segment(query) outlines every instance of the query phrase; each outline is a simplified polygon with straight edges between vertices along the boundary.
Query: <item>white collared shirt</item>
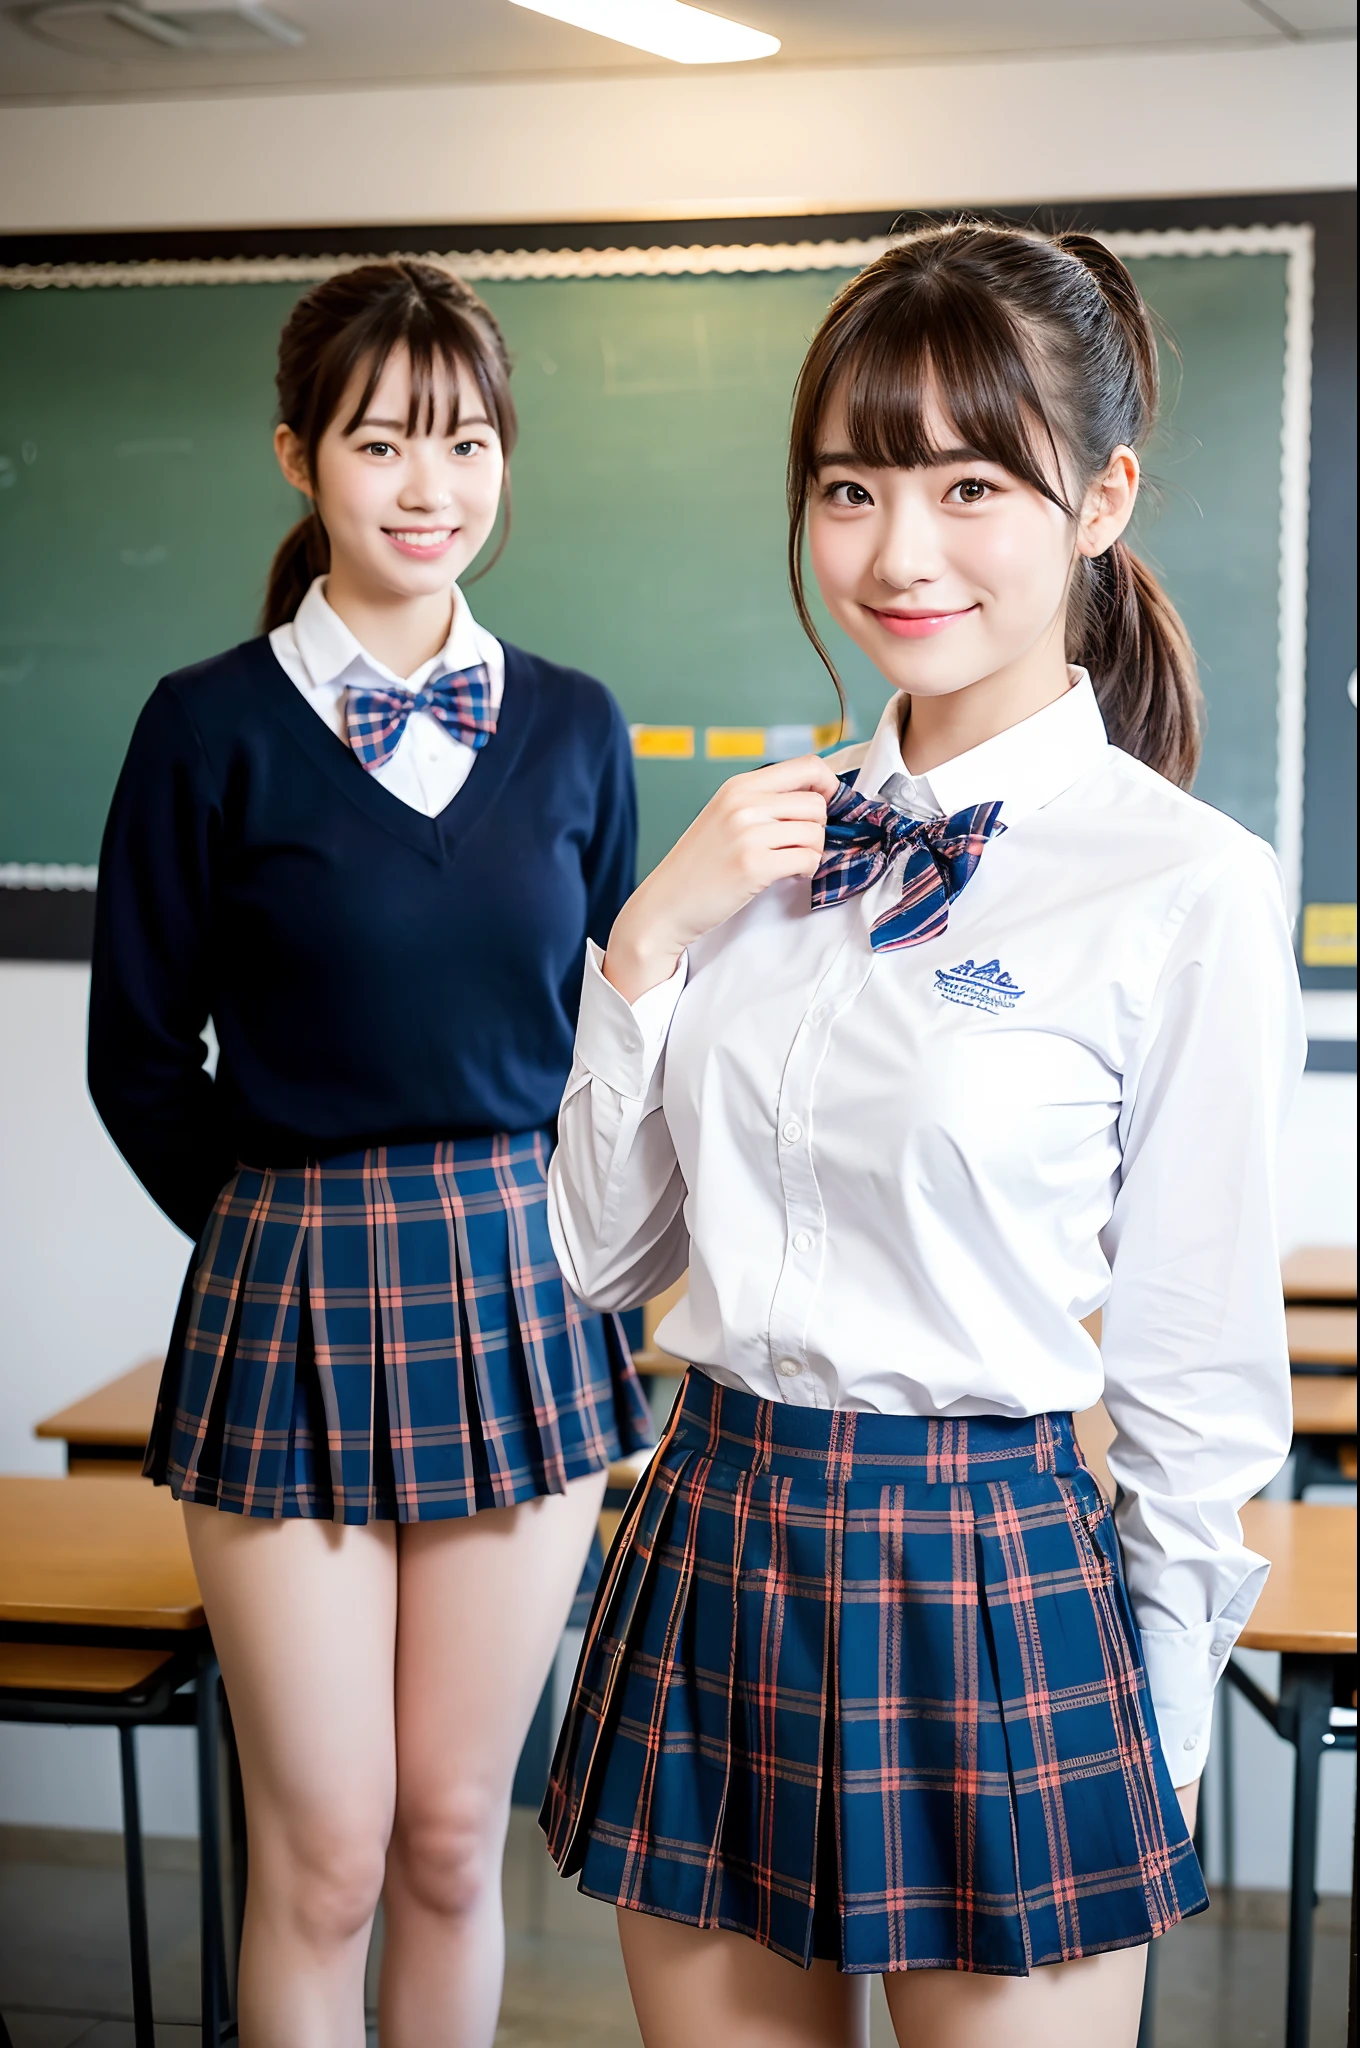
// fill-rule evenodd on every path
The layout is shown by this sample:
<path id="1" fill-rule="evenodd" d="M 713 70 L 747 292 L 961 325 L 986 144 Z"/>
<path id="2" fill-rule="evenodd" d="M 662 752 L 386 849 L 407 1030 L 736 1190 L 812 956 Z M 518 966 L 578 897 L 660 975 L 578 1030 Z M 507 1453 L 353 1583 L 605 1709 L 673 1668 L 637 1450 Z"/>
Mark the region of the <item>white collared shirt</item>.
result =
<path id="1" fill-rule="evenodd" d="M 1213 1685 L 1264 1580 L 1266 1564 L 1243 1545 L 1237 1509 L 1278 1471 L 1291 1443 L 1291 1401 L 1274 1216 L 1276 1138 L 1305 1057 L 1302 1008 L 1277 863 L 1267 845 L 1109 744 L 1089 679 L 1077 670 L 1063 699 L 924 777 L 907 774 L 893 701 L 869 744 L 836 759 L 860 793 L 943 814 L 1000 799 L 1002 823 L 936 940 L 875 954 L 869 927 L 900 895 L 901 861 L 863 895 L 812 911 L 807 882 L 778 883 L 693 947 L 670 981 L 628 1006 L 590 958 L 550 1183 L 553 1241 L 570 1282 L 593 1306 L 619 1308 L 648 1299 L 689 1268 L 689 1292 L 659 1327 L 658 1343 L 726 1384 L 784 1403 L 930 1416 L 1084 1410 L 1104 1396 L 1117 1435 L 1108 1462 L 1121 1490 L 1118 1522 L 1159 1725 L 1175 1783 L 1196 1777 L 1206 1756 Z M 1081 1325 L 1103 1307 L 1102 1349 Z"/>
<path id="2" fill-rule="evenodd" d="M 279 663 L 314 710 L 339 738 L 346 739 L 345 702 L 347 688 L 394 688 L 414 693 L 434 675 L 483 663 L 489 674 L 492 708 L 499 710 L 504 680 L 504 654 L 499 642 L 477 624 L 461 591 L 454 585 L 452 621 L 444 647 L 407 678 L 399 678 L 366 650 L 326 601 L 324 576 L 313 581 L 293 620 L 274 629 L 268 637 Z M 436 817 L 462 788 L 478 756 L 428 712 L 413 711 L 390 759 L 371 773 L 375 781 L 413 809 Z"/>

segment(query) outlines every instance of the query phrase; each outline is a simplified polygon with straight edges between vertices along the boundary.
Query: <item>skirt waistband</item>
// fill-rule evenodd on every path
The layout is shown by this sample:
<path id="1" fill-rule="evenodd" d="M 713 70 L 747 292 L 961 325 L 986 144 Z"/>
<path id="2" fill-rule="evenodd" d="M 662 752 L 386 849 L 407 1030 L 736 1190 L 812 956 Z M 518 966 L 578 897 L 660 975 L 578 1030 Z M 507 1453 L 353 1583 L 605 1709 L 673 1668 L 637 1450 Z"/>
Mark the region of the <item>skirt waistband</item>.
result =
<path id="1" fill-rule="evenodd" d="M 434 1169 L 511 1166 L 536 1159 L 545 1172 L 553 1146 L 549 1130 L 533 1128 L 522 1132 L 453 1137 L 378 1145 L 272 1164 L 241 1159 L 237 1171 L 273 1175 L 277 1181 L 318 1174 L 327 1178 L 372 1174 L 395 1178 L 427 1175 Z"/>
<path id="2" fill-rule="evenodd" d="M 820 1487 L 855 1484 L 977 1485 L 1041 1474 L 1072 1475 L 1081 1467 L 1070 1413 L 1048 1413 L 1020 1419 L 999 1416 L 927 1417 L 785 1405 L 717 1384 L 698 1368 L 689 1368 L 662 1450 L 685 1450 L 752 1473 L 785 1477 Z"/>

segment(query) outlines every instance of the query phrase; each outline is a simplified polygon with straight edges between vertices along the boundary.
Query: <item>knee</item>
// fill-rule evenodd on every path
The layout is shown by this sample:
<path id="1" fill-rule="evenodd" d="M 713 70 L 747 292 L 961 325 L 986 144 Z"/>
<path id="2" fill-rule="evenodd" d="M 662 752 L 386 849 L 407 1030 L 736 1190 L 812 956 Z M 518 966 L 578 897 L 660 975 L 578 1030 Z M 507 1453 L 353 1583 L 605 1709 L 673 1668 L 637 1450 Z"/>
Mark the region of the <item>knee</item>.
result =
<path id="1" fill-rule="evenodd" d="M 507 1816 L 504 1800 L 469 1790 L 413 1814 L 399 1815 L 391 1852 L 405 1890 L 426 1910 L 452 1920 L 474 1916 L 490 1892 L 498 1892 L 501 1860 Z"/>
<path id="2" fill-rule="evenodd" d="M 284 1914 L 298 1936 L 310 1946 L 321 1949 L 341 1948 L 367 1933 L 383 1889 L 387 1827 L 332 1813 L 291 1828 L 279 1855 L 267 1861 L 274 1866 L 274 1882 L 264 1885 L 270 1896 L 263 1909 Z M 252 1855 L 252 1879 L 258 1866 Z"/>

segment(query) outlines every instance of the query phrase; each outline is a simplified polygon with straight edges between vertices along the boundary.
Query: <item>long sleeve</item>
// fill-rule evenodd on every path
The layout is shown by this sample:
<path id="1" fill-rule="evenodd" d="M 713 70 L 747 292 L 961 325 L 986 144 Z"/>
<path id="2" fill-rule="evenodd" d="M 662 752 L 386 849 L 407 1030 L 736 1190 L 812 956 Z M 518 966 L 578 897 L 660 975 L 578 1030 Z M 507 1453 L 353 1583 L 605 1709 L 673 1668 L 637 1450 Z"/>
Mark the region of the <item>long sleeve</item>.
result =
<path id="1" fill-rule="evenodd" d="M 92 1099 L 111 1137 L 152 1198 L 183 1231 L 196 1239 L 217 1194 L 235 1166 L 202 1036 L 210 1011 L 208 957 L 211 849 L 221 813 L 197 733 L 174 692 L 161 685 L 139 718 L 114 796 L 101 851 L 90 1003 L 87 1077 Z"/>
<path id="2" fill-rule="evenodd" d="M 600 770 L 596 829 L 583 861 L 588 893 L 586 930 L 590 939 L 605 948 L 616 916 L 636 886 L 637 834 L 637 806 L 630 737 L 619 708 L 611 700 L 609 729 Z"/>
<path id="3" fill-rule="evenodd" d="M 683 1210 L 686 1191 L 662 1107 L 665 1040 L 686 976 L 683 960 L 671 978 L 630 1006 L 602 975 L 602 949 L 593 942 L 588 949 L 573 1065 L 559 1115 L 559 1140 L 549 1172 L 549 1224 L 558 1262 L 574 1291 L 593 1308 L 619 1310 L 638 1305 L 676 1280 L 687 1268 L 689 1243 Z"/>
<path id="4" fill-rule="evenodd" d="M 1243 1542 L 1238 1509 L 1277 1473 L 1291 1445 L 1291 1402 L 1274 1203 L 1277 1143 L 1306 1051 L 1301 1004 L 1278 872 L 1267 850 L 1255 843 L 1234 852 L 1183 909 L 1124 1088 L 1120 1187 L 1103 1243 L 1113 1273 L 1102 1338 L 1106 1404 L 1116 1432 L 1108 1463 L 1119 1490 L 1116 1516 L 1163 1749 L 1175 1784 L 1198 1777 L 1207 1755 L 1214 1686 L 1269 1569 Z"/>

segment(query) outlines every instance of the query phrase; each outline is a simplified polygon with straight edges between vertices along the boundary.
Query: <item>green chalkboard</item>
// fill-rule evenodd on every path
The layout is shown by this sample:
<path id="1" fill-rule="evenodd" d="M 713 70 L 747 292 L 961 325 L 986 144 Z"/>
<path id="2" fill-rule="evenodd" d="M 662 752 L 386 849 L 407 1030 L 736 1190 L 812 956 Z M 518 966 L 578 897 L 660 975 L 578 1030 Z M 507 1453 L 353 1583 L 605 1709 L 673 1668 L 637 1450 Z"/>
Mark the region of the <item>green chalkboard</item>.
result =
<path id="1" fill-rule="evenodd" d="M 808 337 L 847 271 L 534 281 L 481 286 L 510 339 L 523 432 L 514 467 L 515 528 L 505 559 L 470 593 L 479 616 L 497 633 L 606 679 L 632 722 L 696 726 L 696 759 L 638 762 L 646 865 L 650 865 L 733 765 L 703 758 L 704 727 L 824 721 L 835 713 L 830 685 L 794 623 L 784 579 L 783 462 L 790 389 Z M 300 285 L 269 282 L 0 291 L 0 862 L 91 863 L 130 724 L 156 678 L 250 633 L 271 548 L 296 511 L 270 455 L 272 349 Z M 1138 278 L 1180 344 L 1175 407 L 1151 465 L 1166 487 L 1142 538 L 1190 622 L 1204 665 L 1212 722 L 1200 792 L 1269 836 L 1275 827 L 1280 461 L 1286 257 L 1276 253 L 1139 258 Z M 837 642 L 859 729 L 869 731 L 887 692 L 854 648 Z"/>

